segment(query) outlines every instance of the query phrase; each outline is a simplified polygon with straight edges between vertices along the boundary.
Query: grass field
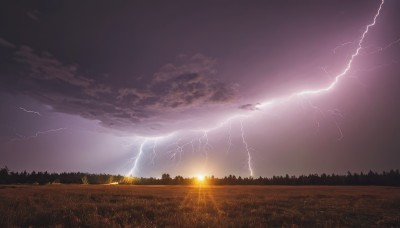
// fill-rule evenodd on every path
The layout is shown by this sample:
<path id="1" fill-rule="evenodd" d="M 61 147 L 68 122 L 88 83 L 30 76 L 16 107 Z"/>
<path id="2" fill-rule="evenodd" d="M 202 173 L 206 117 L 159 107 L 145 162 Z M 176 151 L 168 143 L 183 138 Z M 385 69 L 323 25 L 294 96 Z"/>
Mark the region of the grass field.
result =
<path id="1" fill-rule="evenodd" d="M 86 227 L 118 227 L 123 226 L 166 227 L 252 227 L 256 226 L 281 227 L 400 227 L 400 188 L 387 187 L 321 186 L 173 186 L 80 185 L 17 186 L 0 186 L 0 227 L 31 226 Z"/>

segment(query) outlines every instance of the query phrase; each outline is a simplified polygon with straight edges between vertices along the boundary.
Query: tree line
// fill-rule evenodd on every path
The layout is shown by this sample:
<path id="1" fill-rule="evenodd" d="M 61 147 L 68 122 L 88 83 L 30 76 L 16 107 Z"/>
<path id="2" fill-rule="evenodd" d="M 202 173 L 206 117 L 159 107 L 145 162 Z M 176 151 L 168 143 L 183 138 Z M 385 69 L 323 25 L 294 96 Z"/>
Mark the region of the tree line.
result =
<path id="1" fill-rule="evenodd" d="M 222 178 L 217 178 L 213 176 L 205 177 L 204 181 L 200 182 L 194 177 L 188 179 L 178 175 L 173 178 L 167 173 L 162 174 L 161 178 L 127 177 L 121 175 L 99 174 L 93 174 L 77 172 L 50 173 L 46 172 L 37 172 L 33 171 L 29 173 L 25 171 L 21 172 L 12 172 L 6 167 L 0 169 L 0 184 L 91 184 L 125 184 L 148 185 L 189 185 L 201 183 L 212 185 L 373 185 L 396 186 L 400 186 L 400 175 L 399 170 L 384 171 L 381 173 L 370 171 L 367 173 L 353 173 L 349 172 L 345 175 L 329 174 L 314 174 L 295 176 L 289 176 L 287 173 L 285 176 L 261 177 L 256 178 L 252 177 L 244 177 L 232 175 L 226 176 Z"/>

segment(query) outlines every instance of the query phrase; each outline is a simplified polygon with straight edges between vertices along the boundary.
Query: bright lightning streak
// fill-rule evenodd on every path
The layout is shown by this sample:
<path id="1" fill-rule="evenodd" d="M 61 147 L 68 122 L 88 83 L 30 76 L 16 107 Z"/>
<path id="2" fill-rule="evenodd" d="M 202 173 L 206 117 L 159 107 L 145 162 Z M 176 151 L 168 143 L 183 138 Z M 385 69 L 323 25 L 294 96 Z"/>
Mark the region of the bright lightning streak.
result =
<path id="1" fill-rule="evenodd" d="M 152 137 L 145 137 L 141 138 L 144 140 L 140 143 L 138 154 L 134 157 L 133 162 L 133 166 L 131 169 L 125 176 L 130 176 L 135 175 L 136 169 L 137 171 L 138 164 L 144 152 L 144 148 L 145 144 L 149 141 L 152 141 L 153 143 L 152 148 L 153 154 L 153 158 L 152 156 L 151 161 L 154 165 L 154 161 L 156 154 L 157 141 L 173 136 L 174 134 L 175 133 L 170 133 L 170 134 L 162 136 Z"/>
<path id="2" fill-rule="evenodd" d="M 151 161 L 151 162 L 154 166 L 154 160 L 157 154 L 156 155 L 157 140 L 158 139 L 154 139 L 153 142 L 153 149 L 152 147 L 153 155 Z"/>
<path id="3" fill-rule="evenodd" d="M 32 113 L 38 115 L 38 116 L 42 116 L 39 112 L 31 110 L 26 109 L 22 107 L 19 107 L 19 109 L 23 111 L 28 113 Z"/>
<path id="4" fill-rule="evenodd" d="M 225 121 L 220 122 L 220 124 L 219 124 L 214 127 L 206 129 L 200 130 L 196 130 L 196 132 L 209 132 L 219 129 L 223 126 L 231 123 L 233 120 L 246 117 L 249 117 L 249 115 L 238 114 L 236 115 L 232 115 L 234 116 L 227 117 Z"/>
<path id="5" fill-rule="evenodd" d="M 248 161 L 248 167 L 250 174 L 251 177 L 253 177 L 253 169 L 251 164 L 252 162 L 252 158 L 250 153 L 250 149 L 244 135 L 244 131 L 243 124 L 242 120 L 240 121 L 241 127 L 241 133 L 242 141 L 245 147 L 246 153 L 247 151 Z"/>
<path id="6" fill-rule="evenodd" d="M 373 22 L 367 25 L 366 28 L 362 34 L 362 35 L 358 42 L 356 51 L 352 54 L 350 59 L 347 64 L 346 68 L 341 73 L 336 76 L 333 82 L 329 85 L 327 87 L 315 90 L 307 90 L 300 92 L 294 94 L 294 95 L 299 96 L 310 94 L 315 94 L 328 91 L 332 89 L 338 82 L 340 78 L 347 74 L 348 71 L 350 70 L 355 57 L 358 56 L 360 51 L 362 47 L 362 44 L 366 35 L 368 32 L 370 27 L 374 26 L 376 24 L 376 20 L 380 13 L 381 8 L 384 3 L 384 0 L 382 0 L 378 10 L 375 16 L 374 17 Z"/>
<path id="7" fill-rule="evenodd" d="M 139 150 L 139 151 L 135 158 L 134 163 L 132 168 L 126 176 L 130 176 L 134 175 L 137 168 L 138 164 L 140 158 L 143 153 L 143 148 L 148 139 L 146 137 L 140 145 Z"/>
<path id="8" fill-rule="evenodd" d="M 287 97 L 282 98 L 279 100 L 287 100 L 293 97 L 298 96 L 309 95 L 318 94 L 324 92 L 326 92 L 334 88 L 341 78 L 348 73 L 356 56 L 358 56 L 362 47 L 362 42 L 363 44 L 364 39 L 370 28 L 376 24 L 376 20 L 379 15 L 382 8 L 383 3 L 384 5 L 384 0 L 382 0 L 372 22 L 366 26 L 366 28 L 362 34 L 357 44 L 357 48 L 346 65 L 345 69 L 339 74 L 335 76 L 334 80 L 327 86 L 326 87 L 314 90 L 306 90 L 298 92 L 292 94 Z M 256 108 L 261 108 L 276 102 L 272 100 L 256 105 Z"/>

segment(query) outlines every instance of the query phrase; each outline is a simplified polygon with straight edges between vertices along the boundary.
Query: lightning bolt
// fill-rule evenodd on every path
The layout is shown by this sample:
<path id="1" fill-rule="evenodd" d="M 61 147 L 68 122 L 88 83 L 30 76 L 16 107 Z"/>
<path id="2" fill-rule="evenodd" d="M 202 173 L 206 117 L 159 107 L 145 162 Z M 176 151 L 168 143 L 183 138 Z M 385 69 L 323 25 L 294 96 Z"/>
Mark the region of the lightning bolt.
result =
<path id="1" fill-rule="evenodd" d="M 340 141 L 342 139 L 343 139 L 344 136 L 341 128 L 337 122 L 336 120 L 334 123 L 339 133 L 339 137 L 335 140 Z"/>
<path id="2" fill-rule="evenodd" d="M 241 133 L 242 141 L 245 147 L 246 153 L 247 151 L 248 160 L 247 160 L 249 172 L 250 172 L 250 177 L 253 177 L 252 159 L 250 152 L 250 149 L 246 140 L 245 137 L 243 125 L 243 121 L 241 120 L 240 119 L 241 129 Z"/>
<path id="3" fill-rule="evenodd" d="M 212 149 L 213 148 L 212 145 L 209 144 L 208 131 L 204 131 L 203 136 L 200 138 L 204 138 L 204 142 L 203 151 L 205 158 L 204 163 L 204 167 L 207 166 L 208 158 L 208 153 L 209 149 Z M 198 142 L 203 142 L 199 139 L 200 141 Z"/>
<path id="4" fill-rule="evenodd" d="M 151 161 L 152 165 L 154 165 L 154 160 L 157 154 L 156 155 L 157 140 L 158 139 L 154 139 L 153 142 L 153 149 L 152 147 L 153 155 Z"/>
<path id="5" fill-rule="evenodd" d="M 28 113 L 32 113 L 38 115 L 38 116 L 42 116 L 39 112 L 31 110 L 26 109 L 22 107 L 19 107 L 19 109 L 23 111 Z"/>
<path id="6" fill-rule="evenodd" d="M 347 74 L 347 73 L 351 68 L 353 62 L 356 56 L 358 56 L 360 51 L 361 50 L 364 39 L 370 28 L 376 24 L 376 20 L 380 13 L 383 3 L 384 5 L 384 0 L 382 0 L 377 12 L 375 16 L 374 17 L 373 22 L 367 25 L 366 28 L 362 34 L 362 35 L 357 44 L 357 48 L 355 52 L 352 54 L 350 59 L 347 64 L 346 68 L 341 73 L 336 76 L 333 82 L 329 85 L 327 87 L 315 90 L 307 90 L 296 93 L 293 95 L 300 96 L 310 94 L 316 94 L 328 91 L 335 87 L 335 85 L 339 82 L 340 78 Z"/>
<path id="7" fill-rule="evenodd" d="M 181 144 L 180 142 L 183 141 L 182 138 L 179 138 L 176 142 L 170 145 L 170 146 L 174 146 L 175 148 L 166 152 L 169 156 L 171 160 L 176 160 L 176 158 L 179 154 L 179 161 L 181 160 L 182 156 L 183 153 L 185 152 L 184 149 L 185 146 L 192 145 L 192 152 L 193 150 L 193 142 L 191 141 Z"/>
<path id="8" fill-rule="evenodd" d="M 187 143 L 182 144 L 178 143 L 182 140 L 180 139 L 175 143 L 176 145 L 175 153 L 173 153 L 173 158 L 176 159 L 176 156 L 179 155 L 179 162 L 181 161 L 182 155 L 184 152 L 184 147 L 189 144 Z"/>
<path id="9" fill-rule="evenodd" d="M 134 160 L 133 166 L 131 170 L 130 170 L 126 176 L 131 176 L 135 175 L 135 172 L 137 168 L 139 160 L 143 153 L 143 149 L 145 144 L 148 140 L 149 139 L 145 138 L 140 145 L 139 150 L 139 151 L 136 156 Z"/>
<path id="10" fill-rule="evenodd" d="M 347 45 L 355 43 L 353 42 L 355 41 L 351 42 L 346 42 L 341 44 L 337 46 L 333 49 L 333 54 L 336 54 L 336 51 L 341 48 Z"/>
<path id="11" fill-rule="evenodd" d="M 47 134 L 64 130 L 68 129 L 66 128 L 58 128 L 56 129 L 51 129 L 44 131 L 38 131 L 34 134 L 29 136 L 25 136 L 20 134 L 15 134 L 19 137 L 17 138 L 11 139 L 8 141 L 12 142 L 18 140 L 28 140 L 30 139 L 39 137 L 40 135 Z"/>
<path id="12" fill-rule="evenodd" d="M 256 105 L 256 108 L 261 108 L 272 104 L 280 100 L 283 101 L 296 97 L 307 95 L 312 95 L 321 93 L 329 91 L 333 89 L 337 84 L 342 77 L 346 75 L 351 68 L 353 62 L 355 58 L 359 55 L 360 51 L 362 48 L 362 44 L 366 35 L 369 31 L 370 27 L 374 26 L 376 24 L 376 20 L 379 15 L 381 10 L 384 3 L 384 0 L 382 0 L 376 13 L 371 23 L 367 25 L 365 29 L 357 43 L 357 48 L 347 63 L 345 68 L 342 72 L 335 76 L 334 80 L 328 85 L 326 87 L 318 89 L 312 90 L 305 90 L 298 92 L 292 94 L 287 97 L 284 97 L 280 99 L 270 100 L 260 104 Z"/>
<path id="13" fill-rule="evenodd" d="M 334 125 L 335 125 L 339 133 L 339 137 L 335 140 L 339 141 L 344 138 L 343 132 L 336 118 L 334 117 L 337 117 L 342 120 L 344 117 L 342 113 L 337 109 L 333 109 L 335 110 L 330 110 L 331 116 L 333 116 Z"/>
<path id="14" fill-rule="evenodd" d="M 140 143 L 139 149 L 136 155 L 132 160 L 133 160 L 133 166 L 125 176 L 130 176 L 135 175 L 135 173 L 137 170 L 138 164 L 144 152 L 144 146 L 145 146 L 147 142 L 153 142 L 152 147 L 152 151 L 153 153 L 151 159 L 151 163 L 154 164 L 154 160 L 157 154 L 156 151 L 157 143 L 162 140 L 170 137 L 174 135 L 174 133 L 169 133 L 171 134 L 161 136 L 151 137 L 142 137 L 138 138 L 138 140 L 142 140 Z"/>

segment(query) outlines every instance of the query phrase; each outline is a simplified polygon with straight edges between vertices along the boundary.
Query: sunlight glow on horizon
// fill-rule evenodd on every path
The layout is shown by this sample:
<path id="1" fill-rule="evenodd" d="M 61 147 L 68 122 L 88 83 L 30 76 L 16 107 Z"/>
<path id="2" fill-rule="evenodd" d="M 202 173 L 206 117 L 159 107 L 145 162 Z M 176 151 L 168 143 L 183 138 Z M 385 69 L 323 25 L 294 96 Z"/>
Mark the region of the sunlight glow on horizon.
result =
<path id="1" fill-rule="evenodd" d="M 199 182 L 203 182 L 205 180 L 205 176 L 200 174 L 198 175 L 197 176 L 197 181 Z"/>

